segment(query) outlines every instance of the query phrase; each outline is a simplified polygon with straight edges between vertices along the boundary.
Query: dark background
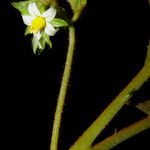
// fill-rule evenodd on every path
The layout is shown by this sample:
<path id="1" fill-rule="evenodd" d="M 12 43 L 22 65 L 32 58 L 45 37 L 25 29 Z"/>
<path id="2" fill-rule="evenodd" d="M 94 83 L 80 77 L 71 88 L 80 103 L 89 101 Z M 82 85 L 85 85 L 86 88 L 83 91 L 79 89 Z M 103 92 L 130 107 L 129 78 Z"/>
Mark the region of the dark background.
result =
<path id="1" fill-rule="evenodd" d="M 150 12 L 147 0 L 128 0 L 124 1 L 116 0 L 117 1 L 105 0 L 89 0 L 87 7 L 84 12 L 81 19 L 76 23 L 77 37 L 77 44 L 73 63 L 71 79 L 70 79 L 67 97 L 63 116 L 60 139 L 60 150 L 66 150 L 77 138 L 92 122 L 112 100 L 129 82 L 138 72 L 143 65 L 146 54 L 146 48 L 150 34 Z M 25 26 L 18 11 L 13 8 L 10 4 L 12 0 L 4 0 L 0 2 L 0 29 L 1 35 L 0 44 L 1 54 L 0 52 L 1 70 L 1 112 L 2 138 L 5 142 L 1 141 L 6 146 L 2 149 L 41 150 L 48 150 L 50 139 L 55 108 L 65 61 L 68 38 L 67 36 L 67 30 L 61 30 L 52 38 L 53 44 L 53 50 L 47 49 L 44 53 L 39 56 L 35 56 L 32 51 L 31 42 L 31 36 L 24 37 Z M 136 94 L 132 99 L 130 107 L 125 105 L 96 141 L 97 142 L 114 133 L 116 128 L 118 130 L 144 117 L 146 115 L 132 106 L 138 102 L 141 102 L 150 98 L 150 84 L 148 81 Z M 138 149 L 145 150 L 150 150 L 150 129 L 117 146 L 114 150 Z M 63 0 L 62 3 L 68 9 L 67 3 Z"/>

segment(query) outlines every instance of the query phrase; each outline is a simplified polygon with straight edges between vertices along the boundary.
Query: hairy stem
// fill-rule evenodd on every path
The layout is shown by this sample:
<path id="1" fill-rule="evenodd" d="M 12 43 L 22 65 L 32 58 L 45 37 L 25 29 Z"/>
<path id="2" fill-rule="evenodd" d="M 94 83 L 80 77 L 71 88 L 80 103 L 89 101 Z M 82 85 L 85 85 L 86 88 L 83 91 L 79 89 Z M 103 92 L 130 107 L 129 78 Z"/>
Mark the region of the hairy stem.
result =
<path id="1" fill-rule="evenodd" d="M 116 114 L 122 107 L 132 96 L 134 91 L 138 90 L 143 84 L 146 80 L 147 81 L 150 76 L 150 63 L 149 63 L 145 65 L 141 70 L 134 78 L 125 88 L 109 105 L 90 126 L 79 138 L 70 149 L 71 150 L 88 150 L 91 146 L 93 142 L 96 138 L 106 126 L 112 119 Z"/>
<path id="2" fill-rule="evenodd" d="M 73 55 L 75 47 L 75 28 L 72 26 L 70 26 L 69 29 L 69 44 L 67 56 L 66 62 L 64 70 L 64 72 L 61 84 L 60 91 L 58 98 L 58 102 L 57 103 L 55 115 L 53 127 L 51 142 L 50 150 L 57 150 L 59 134 L 60 124 L 61 124 L 61 120 L 63 109 L 65 98 L 67 90 L 67 86 L 69 81 L 71 69 L 73 59 Z"/>
<path id="3" fill-rule="evenodd" d="M 141 132 L 149 128 L 150 128 L 150 116 L 148 116 L 148 117 L 133 124 L 128 127 L 121 130 L 117 133 L 116 133 L 113 135 L 105 139 L 101 142 L 97 144 L 92 147 L 92 150 L 108 150 L 114 147 L 127 139 L 128 139 Z"/>

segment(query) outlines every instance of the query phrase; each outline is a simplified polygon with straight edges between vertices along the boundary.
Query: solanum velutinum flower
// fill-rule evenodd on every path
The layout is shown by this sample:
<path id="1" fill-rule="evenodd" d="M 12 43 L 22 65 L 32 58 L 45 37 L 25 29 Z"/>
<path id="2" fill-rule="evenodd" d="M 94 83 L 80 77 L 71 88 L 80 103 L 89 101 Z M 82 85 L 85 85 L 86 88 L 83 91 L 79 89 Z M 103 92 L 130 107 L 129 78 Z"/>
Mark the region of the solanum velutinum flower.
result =
<path id="1" fill-rule="evenodd" d="M 44 5 L 40 4 L 39 8 L 37 4 L 38 3 L 31 1 L 16 2 L 12 3 L 12 5 L 21 12 L 23 21 L 25 25 L 27 25 L 26 33 L 24 34 L 33 34 L 33 39 L 32 41 L 34 53 L 36 53 L 38 48 L 39 50 L 40 48 L 40 52 L 45 48 L 45 44 L 48 44 L 51 48 L 52 46 L 52 42 L 51 44 L 50 36 L 54 36 L 56 32 L 57 32 L 59 27 L 67 26 L 67 23 L 63 19 L 57 18 L 56 17 L 57 10 L 52 6 L 51 5 L 48 9 L 44 9 L 44 11 L 43 12 Z"/>
<path id="2" fill-rule="evenodd" d="M 42 13 L 41 13 L 37 7 L 36 3 L 32 3 L 28 5 L 28 9 L 30 16 L 26 15 L 22 15 L 23 21 L 25 24 L 29 26 L 29 33 L 33 33 L 33 34 L 37 40 L 38 41 L 39 41 L 44 31 L 47 35 L 51 36 L 55 35 L 56 31 L 57 31 L 50 23 L 54 18 L 56 14 L 56 10 L 55 8 L 51 6 L 49 9 Z M 41 44 L 39 43 L 41 42 L 38 42 L 40 50 L 42 48 Z"/>

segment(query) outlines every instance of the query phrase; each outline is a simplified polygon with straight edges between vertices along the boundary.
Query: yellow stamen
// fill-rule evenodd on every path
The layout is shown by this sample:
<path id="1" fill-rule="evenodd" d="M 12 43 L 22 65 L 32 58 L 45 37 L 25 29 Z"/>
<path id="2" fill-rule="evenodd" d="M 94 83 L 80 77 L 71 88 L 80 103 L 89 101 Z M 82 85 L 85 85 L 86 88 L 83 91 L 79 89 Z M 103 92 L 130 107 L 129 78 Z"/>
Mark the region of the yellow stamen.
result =
<path id="1" fill-rule="evenodd" d="M 37 32 L 43 30 L 46 25 L 46 23 L 45 18 L 38 16 L 34 19 L 33 19 L 32 23 L 29 30 L 30 30 L 30 33 L 36 34 Z"/>

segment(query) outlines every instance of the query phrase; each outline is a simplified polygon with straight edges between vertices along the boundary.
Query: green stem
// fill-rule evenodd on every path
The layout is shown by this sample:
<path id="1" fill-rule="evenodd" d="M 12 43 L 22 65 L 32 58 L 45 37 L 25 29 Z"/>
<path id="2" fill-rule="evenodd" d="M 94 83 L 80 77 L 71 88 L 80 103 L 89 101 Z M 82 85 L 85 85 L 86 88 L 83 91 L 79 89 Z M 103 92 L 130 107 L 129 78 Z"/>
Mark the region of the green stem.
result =
<path id="1" fill-rule="evenodd" d="M 67 88 L 70 76 L 71 69 L 73 57 L 73 55 L 75 47 L 75 28 L 72 26 L 70 26 L 69 29 L 69 44 L 67 56 L 64 72 L 61 85 L 60 89 L 60 93 L 59 93 L 57 105 L 55 115 L 53 127 L 51 142 L 50 150 L 57 150 L 59 134 L 59 131 L 61 122 L 61 118 L 63 110 L 64 103 L 67 90 Z"/>
<path id="2" fill-rule="evenodd" d="M 81 13 L 82 12 L 78 11 L 74 13 L 72 20 L 72 22 L 76 22 L 79 18 L 81 14 Z"/>
<path id="3" fill-rule="evenodd" d="M 145 65 L 141 70 L 134 78 L 125 88 L 109 105 L 99 116 L 91 125 L 74 144 L 70 149 L 71 150 L 85 150 L 89 149 L 93 142 L 96 138 L 106 126 L 112 119 L 116 114 L 123 106 L 132 96 L 134 91 L 138 90 L 143 84 L 146 80 L 147 81 L 150 76 L 150 63 L 149 63 Z"/>
<path id="4" fill-rule="evenodd" d="M 150 116 L 149 116 L 144 119 L 133 124 L 128 127 L 121 130 L 117 133 L 116 133 L 113 135 L 105 139 L 101 142 L 97 144 L 92 147 L 92 150 L 108 150 L 114 147 L 127 139 L 128 139 L 137 134 L 149 128 L 150 128 Z"/>

